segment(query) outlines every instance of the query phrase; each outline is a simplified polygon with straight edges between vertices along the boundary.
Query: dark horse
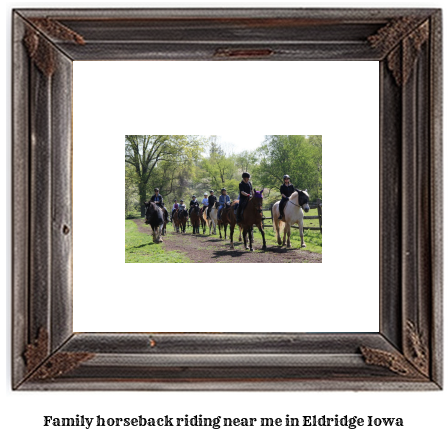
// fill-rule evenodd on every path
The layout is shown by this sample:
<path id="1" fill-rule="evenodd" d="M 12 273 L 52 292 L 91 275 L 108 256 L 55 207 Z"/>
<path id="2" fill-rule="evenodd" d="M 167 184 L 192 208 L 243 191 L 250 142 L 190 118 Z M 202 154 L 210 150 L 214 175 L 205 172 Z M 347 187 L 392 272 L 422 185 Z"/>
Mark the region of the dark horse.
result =
<path id="1" fill-rule="evenodd" d="M 174 214 L 177 215 L 177 226 L 180 227 L 182 233 L 185 233 L 186 231 L 186 225 L 188 218 L 188 211 L 184 210 L 176 210 L 178 211 Z"/>
<path id="2" fill-rule="evenodd" d="M 175 229 L 178 234 L 179 232 L 180 221 L 178 215 L 179 211 L 180 210 L 176 209 L 172 216 L 172 220 L 173 226 Z"/>
<path id="3" fill-rule="evenodd" d="M 191 209 L 190 219 L 193 229 L 193 234 L 200 234 L 200 210 L 198 206 L 196 206 Z"/>
<path id="4" fill-rule="evenodd" d="M 263 195 L 263 190 L 254 192 L 254 196 L 249 200 L 245 208 L 242 221 L 238 224 L 242 229 L 245 248 L 253 251 L 252 243 L 253 241 L 253 225 L 256 225 L 260 231 L 263 239 L 263 245 L 262 249 L 266 251 L 266 244 L 265 235 L 263 227 L 262 215 Z M 223 222 L 230 225 L 230 248 L 234 249 L 233 239 L 234 231 L 237 224 L 234 208 L 232 204 L 232 208 L 226 210 L 222 216 Z M 247 240 L 249 234 L 249 247 Z"/>
<path id="5" fill-rule="evenodd" d="M 151 226 L 153 233 L 153 243 L 159 243 L 163 241 L 161 235 L 164 224 L 164 211 L 160 208 L 153 202 L 145 202 L 145 223 Z"/>

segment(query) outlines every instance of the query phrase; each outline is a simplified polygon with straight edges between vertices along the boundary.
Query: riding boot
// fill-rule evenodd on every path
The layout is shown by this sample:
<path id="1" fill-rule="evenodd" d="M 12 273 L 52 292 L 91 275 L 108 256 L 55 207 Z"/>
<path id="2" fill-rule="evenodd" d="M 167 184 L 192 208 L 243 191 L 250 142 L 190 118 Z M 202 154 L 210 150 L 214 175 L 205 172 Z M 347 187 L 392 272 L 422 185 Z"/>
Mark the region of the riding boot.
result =
<path id="1" fill-rule="evenodd" d="M 236 221 L 237 223 L 241 222 L 241 211 L 239 207 L 238 206 L 236 213 Z"/>

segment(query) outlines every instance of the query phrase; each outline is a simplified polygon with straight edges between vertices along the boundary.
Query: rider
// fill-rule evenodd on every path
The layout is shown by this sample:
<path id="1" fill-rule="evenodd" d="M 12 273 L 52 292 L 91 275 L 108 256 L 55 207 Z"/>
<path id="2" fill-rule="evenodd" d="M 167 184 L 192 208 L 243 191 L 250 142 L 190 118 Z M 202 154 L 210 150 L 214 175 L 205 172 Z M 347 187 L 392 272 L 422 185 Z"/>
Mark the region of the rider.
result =
<path id="1" fill-rule="evenodd" d="M 251 182 L 249 181 L 251 177 L 249 173 L 245 172 L 242 175 L 242 181 L 239 185 L 240 200 L 238 205 L 236 219 L 238 223 L 241 222 L 244 210 L 247 205 L 248 201 L 252 198 L 253 194 L 253 188 Z"/>
<path id="2" fill-rule="evenodd" d="M 191 217 L 191 212 L 193 208 L 197 206 L 198 208 L 199 206 L 199 204 L 197 200 L 196 201 L 196 197 L 194 194 L 192 197 L 192 201 L 191 199 L 190 204 L 189 214 Z"/>
<path id="3" fill-rule="evenodd" d="M 178 204 L 176 199 L 174 199 L 174 203 L 172 207 L 171 218 L 171 222 L 172 220 L 174 215 L 175 209 L 176 211 L 179 207 L 179 204 Z"/>
<path id="4" fill-rule="evenodd" d="M 227 196 L 226 188 L 222 188 L 221 190 L 221 194 L 219 198 L 218 218 L 219 221 L 221 218 L 222 209 L 227 205 L 230 205 L 230 198 L 228 194 Z"/>
<path id="5" fill-rule="evenodd" d="M 151 197 L 150 202 L 154 202 L 157 205 L 162 208 L 163 200 L 162 196 L 159 193 L 159 189 L 157 188 L 155 188 L 154 191 L 155 194 Z"/>
<path id="6" fill-rule="evenodd" d="M 178 209 L 179 213 L 178 213 L 180 218 L 180 214 L 182 211 L 186 211 L 187 208 L 185 204 L 183 199 L 181 199 L 180 202 Z"/>
<path id="7" fill-rule="evenodd" d="M 150 202 L 154 202 L 162 211 L 162 212 L 166 212 L 166 219 L 168 216 L 168 212 L 164 205 L 162 196 L 159 193 L 159 189 L 157 188 L 154 189 L 155 194 L 151 197 Z"/>
<path id="8" fill-rule="evenodd" d="M 217 200 L 216 196 L 214 195 L 214 191 L 212 190 L 210 190 L 210 195 L 208 199 L 208 205 L 207 214 L 207 218 L 210 219 L 210 212 Z"/>
<path id="9" fill-rule="evenodd" d="M 279 220 L 283 220 L 283 214 L 284 208 L 286 204 L 289 200 L 289 198 L 294 192 L 294 187 L 290 182 L 290 176 L 288 175 L 284 175 L 283 179 L 284 183 L 280 188 L 280 192 L 282 196 L 282 198 L 280 202 L 279 209 L 280 213 Z"/>
<path id="10" fill-rule="evenodd" d="M 208 209 L 209 202 L 208 195 L 207 193 L 204 193 L 204 197 L 201 203 L 202 203 L 203 208 L 203 212 L 207 210 L 205 209 Z"/>

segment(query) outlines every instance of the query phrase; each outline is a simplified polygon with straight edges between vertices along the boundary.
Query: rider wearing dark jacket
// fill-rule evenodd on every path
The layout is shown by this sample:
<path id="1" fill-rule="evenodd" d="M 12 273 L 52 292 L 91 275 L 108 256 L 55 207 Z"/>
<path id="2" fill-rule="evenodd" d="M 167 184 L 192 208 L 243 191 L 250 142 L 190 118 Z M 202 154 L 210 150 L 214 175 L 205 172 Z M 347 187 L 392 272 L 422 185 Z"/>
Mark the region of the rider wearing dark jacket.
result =
<path id="1" fill-rule="evenodd" d="M 210 212 L 211 210 L 215 204 L 217 200 L 216 196 L 214 195 L 214 191 L 212 190 L 210 191 L 209 202 L 207 212 L 207 218 L 210 219 Z"/>
<path id="2" fill-rule="evenodd" d="M 239 185 L 239 191 L 240 195 L 239 204 L 237 209 L 237 213 L 236 218 L 237 222 L 241 222 L 243 213 L 245 208 L 253 193 L 253 188 L 251 182 L 249 181 L 250 177 L 249 173 L 246 172 L 242 174 L 242 181 Z"/>
<path id="3" fill-rule="evenodd" d="M 150 202 L 153 202 L 160 207 L 162 207 L 163 202 L 163 198 L 162 197 L 159 193 L 159 189 L 157 188 L 154 190 L 155 194 L 150 198 Z"/>
<path id="4" fill-rule="evenodd" d="M 159 193 L 159 189 L 155 188 L 154 192 L 156 193 L 150 198 L 150 202 L 152 202 L 156 204 L 160 209 L 159 217 L 161 217 L 163 222 L 165 215 L 167 220 L 168 218 L 168 213 L 164 205 L 162 196 Z"/>
<path id="5" fill-rule="evenodd" d="M 190 201 L 190 205 L 189 214 L 191 217 L 191 212 L 193 208 L 197 206 L 198 208 L 199 206 L 199 204 L 197 200 L 196 201 L 196 197 L 197 196 L 193 195 L 193 199 Z"/>
<path id="6" fill-rule="evenodd" d="M 280 188 L 280 192 L 282 196 L 282 198 L 280 202 L 279 209 L 280 213 L 279 220 L 283 219 L 283 214 L 284 208 L 286 204 L 289 200 L 289 197 L 293 194 L 295 190 L 293 185 L 290 183 L 290 179 L 289 175 L 284 175 L 283 179 L 284 183 Z"/>

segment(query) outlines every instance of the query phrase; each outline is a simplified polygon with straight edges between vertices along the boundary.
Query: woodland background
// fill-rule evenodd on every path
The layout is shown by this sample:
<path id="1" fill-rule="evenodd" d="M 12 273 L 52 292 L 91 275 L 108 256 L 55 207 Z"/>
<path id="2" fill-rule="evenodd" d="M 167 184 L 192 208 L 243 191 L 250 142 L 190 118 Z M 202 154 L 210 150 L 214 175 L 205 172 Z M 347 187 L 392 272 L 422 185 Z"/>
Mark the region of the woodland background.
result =
<path id="1" fill-rule="evenodd" d="M 188 205 L 192 195 L 196 195 L 199 201 L 203 199 L 203 194 L 213 189 L 218 196 L 224 186 L 232 200 L 238 198 L 238 188 L 242 172 L 250 172 L 253 186 L 258 190 L 265 188 L 265 206 L 280 199 L 279 189 L 282 183 L 283 174 L 289 174 L 295 188 L 308 190 L 311 200 L 322 199 L 322 135 L 266 135 L 264 140 L 257 149 L 234 153 L 232 145 L 222 144 L 219 135 L 125 135 L 125 217 L 144 215 L 144 204 L 153 194 L 154 188 L 158 187 L 168 209 L 175 199 L 183 199 Z"/>

